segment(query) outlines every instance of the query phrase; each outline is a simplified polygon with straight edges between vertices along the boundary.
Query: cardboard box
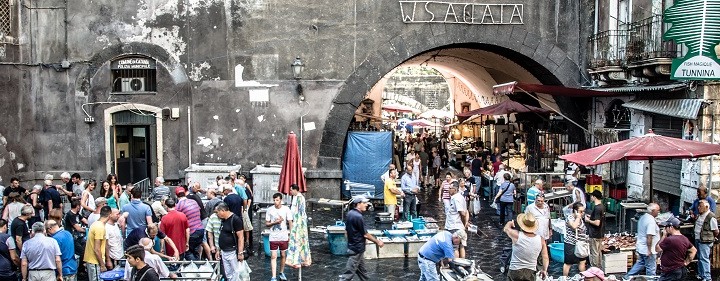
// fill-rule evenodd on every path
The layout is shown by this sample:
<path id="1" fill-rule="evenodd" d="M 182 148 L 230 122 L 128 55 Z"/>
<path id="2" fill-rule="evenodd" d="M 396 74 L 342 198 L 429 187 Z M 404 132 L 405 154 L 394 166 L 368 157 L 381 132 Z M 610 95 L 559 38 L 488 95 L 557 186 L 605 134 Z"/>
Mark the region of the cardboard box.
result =
<path id="1" fill-rule="evenodd" d="M 628 267 L 628 252 L 619 252 L 621 253 L 605 254 L 603 256 L 603 270 L 606 274 L 611 273 L 627 273 Z"/>

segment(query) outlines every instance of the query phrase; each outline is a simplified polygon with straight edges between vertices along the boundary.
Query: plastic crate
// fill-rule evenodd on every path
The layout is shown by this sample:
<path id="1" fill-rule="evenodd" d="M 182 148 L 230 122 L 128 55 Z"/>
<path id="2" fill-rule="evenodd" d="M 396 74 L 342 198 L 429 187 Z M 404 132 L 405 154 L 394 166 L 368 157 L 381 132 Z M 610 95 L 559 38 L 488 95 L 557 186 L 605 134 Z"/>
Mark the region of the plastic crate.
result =
<path id="1" fill-rule="evenodd" d="M 585 190 L 588 194 L 594 191 L 595 190 L 599 190 L 601 192 L 603 191 L 603 187 L 600 183 L 600 185 L 589 185 L 589 184 L 585 186 Z"/>
<path id="2" fill-rule="evenodd" d="M 558 242 L 554 242 L 549 245 L 551 259 L 557 262 L 563 263 L 564 261 L 564 243 Z"/>

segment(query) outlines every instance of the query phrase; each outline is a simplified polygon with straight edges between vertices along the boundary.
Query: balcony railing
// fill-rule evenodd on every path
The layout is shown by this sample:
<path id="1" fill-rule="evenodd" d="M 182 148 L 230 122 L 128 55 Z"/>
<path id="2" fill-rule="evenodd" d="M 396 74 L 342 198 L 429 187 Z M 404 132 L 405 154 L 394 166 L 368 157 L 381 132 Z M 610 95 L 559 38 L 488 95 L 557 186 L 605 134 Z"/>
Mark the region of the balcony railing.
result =
<path id="1" fill-rule="evenodd" d="M 601 32 L 590 37 L 588 41 L 589 50 L 588 51 L 590 68 L 594 68 L 608 66 L 621 66 L 625 55 L 625 46 L 627 42 L 627 30 L 609 30 Z"/>
<path id="2" fill-rule="evenodd" d="M 610 30 L 601 32 L 590 37 L 588 41 L 588 60 L 590 68 L 597 68 L 605 66 L 620 66 L 644 60 L 659 58 L 676 58 L 682 56 L 685 51 L 684 45 L 679 46 L 672 41 L 662 41 L 662 35 L 670 26 L 662 22 L 662 15 L 656 15 L 651 17 L 631 23 L 618 30 Z"/>
<path id="3" fill-rule="evenodd" d="M 656 15 L 651 17 L 631 23 L 629 27 L 628 37 L 628 43 L 626 47 L 626 61 L 630 63 L 649 59 L 660 58 L 674 58 L 682 56 L 683 52 L 683 45 L 679 46 L 672 41 L 662 41 L 662 34 L 669 28 L 668 24 L 663 23 L 662 19 L 662 15 Z"/>

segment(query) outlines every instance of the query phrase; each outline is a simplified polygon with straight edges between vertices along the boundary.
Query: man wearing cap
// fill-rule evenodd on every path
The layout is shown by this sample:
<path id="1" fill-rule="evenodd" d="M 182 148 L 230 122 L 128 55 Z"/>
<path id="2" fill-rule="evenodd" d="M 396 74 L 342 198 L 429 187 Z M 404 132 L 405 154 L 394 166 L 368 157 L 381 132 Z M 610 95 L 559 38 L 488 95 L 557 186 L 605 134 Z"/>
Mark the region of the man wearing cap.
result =
<path id="1" fill-rule="evenodd" d="M 688 238 L 681 234 L 680 229 L 680 222 L 676 217 L 671 217 L 667 220 L 658 224 L 664 229 L 661 232 L 660 241 L 656 247 L 657 252 L 661 253 L 660 260 L 660 277 L 659 281 L 680 281 L 685 279 L 687 274 L 686 266 L 693 260 L 697 251 Z"/>
<path id="2" fill-rule="evenodd" d="M 204 229 L 201 217 L 202 208 L 198 205 L 196 201 L 187 198 L 185 189 L 182 187 L 177 187 L 175 191 L 178 201 L 175 207 L 177 211 L 185 214 L 190 229 L 189 231 L 190 235 L 188 241 L 188 247 L 186 253 L 186 260 L 200 260 L 200 253 L 198 250 L 202 243 L 204 235 Z"/>
<path id="3" fill-rule="evenodd" d="M 352 201 L 351 210 L 347 212 L 345 224 L 348 242 L 348 254 L 349 256 L 344 273 L 341 275 L 340 280 L 352 280 L 356 274 L 360 280 L 369 280 L 365 266 L 364 255 L 366 243 L 366 239 L 372 241 L 380 247 L 384 246 L 383 242 L 377 239 L 371 234 L 367 232 L 362 214 L 366 210 L 370 200 L 363 196 L 355 196 Z"/>
<path id="4" fill-rule="evenodd" d="M 23 248 L 20 256 L 21 260 L 21 269 L 23 280 L 36 281 L 47 281 L 54 280 L 62 281 L 62 272 L 61 251 L 59 245 L 55 239 L 45 236 L 45 225 L 41 222 L 37 222 L 32 225 L 32 230 L 34 237 L 26 242 Z"/>
<path id="5" fill-rule="evenodd" d="M 592 212 L 590 214 L 586 214 L 584 218 L 588 231 L 590 251 L 589 259 L 591 266 L 601 267 L 602 257 L 602 243 L 605 231 L 605 208 L 601 201 L 603 196 L 602 192 L 598 190 L 594 190 L 591 194 L 591 199 L 594 205 Z"/>
<path id="6" fill-rule="evenodd" d="M 602 281 L 606 280 L 604 272 L 599 268 L 597 267 L 592 267 L 587 270 L 580 273 L 584 278 L 585 281 Z"/>
<path id="7" fill-rule="evenodd" d="M 502 230 L 512 239 L 512 254 L 509 267 L 508 276 L 509 280 L 514 281 L 534 281 L 536 274 L 538 257 L 542 255 L 542 269 L 539 276 L 544 279 L 547 275 L 549 260 L 548 252 L 545 240 L 539 235 L 535 233 L 538 227 L 537 221 L 533 213 L 527 214 L 519 214 L 516 220 L 507 222 Z"/>
<path id="8" fill-rule="evenodd" d="M 176 210 L 176 202 L 171 198 L 165 199 L 165 204 L 168 208 L 168 214 L 163 217 L 160 224 L 160 231 L 164 232 L 175 244 L 177 249 L 176 253 L 174 249 L 166 249 L 168 255 L 174 255 L 177 253 L 181 258 L 189 247 L 188 242 L 190 238 L 190 228 L 188 220 L 185 214 Z"/>
<path id="9" fill-rule="evenodd" d="M 449 192 L 451 196 L 450 202 L 446 210 L 445 230 L 453 233 L 457 231 L 467 229 L 469 222 L 469 213 L 467 210 L 466 201 L 462 194 L 458 192 L 458 182 L 454 182 L 450 187 Z M 457 247 L 456 252 L 457 250 L 456 257 L 465 258 L 465 248 L 467 245 L 467 239 L 463 239 Z"/>
<path id="10" fill-rule="evenodd" d="M 436 234 L 422 246 L 418 252 L 418 265 L 420 269 L 420 280 L 440 280 L 436 269 L 437 265 L 442 262 L 446 263 L 455 258 L 454 249 L 455 246 L 460 244 L 462 240 L 466 240 L 467 236 L 466 232 L 462 230 L 452 233 L 445 231 L 440 231 Z"/>
<path id="11" fill-rule="evenodd" d="M 710 255 L 714 243 L 719 233 L 717 220 L 714 215 L 710 210 L 710 204 L 705 200 L 700 200 L 698 206 L 699 215 L 698 215 L 695 223 L 694 232 L 695 243 L 698 250 L 698 263 L 697 267 L 698 277 L 705 281 L 711 280 L 710 263 Z"/>

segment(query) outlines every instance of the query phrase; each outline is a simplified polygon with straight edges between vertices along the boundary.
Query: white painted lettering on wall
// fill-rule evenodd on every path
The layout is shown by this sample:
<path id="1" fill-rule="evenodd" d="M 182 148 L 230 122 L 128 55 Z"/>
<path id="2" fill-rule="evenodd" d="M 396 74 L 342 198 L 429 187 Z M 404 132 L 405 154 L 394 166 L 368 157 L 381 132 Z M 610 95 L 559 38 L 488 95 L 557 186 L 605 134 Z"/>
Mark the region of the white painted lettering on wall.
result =
<path id="1" fill-rule="evenodd" d="M 523 4 L 492 4 L 470 3 L 460 3 L 437 1 L 399 1 L 400 5 L 402 19 L 404 23 L 449 23 L 466 24 L 489 25 L 524 24 L 523 17 L 524 10 Z"/>

